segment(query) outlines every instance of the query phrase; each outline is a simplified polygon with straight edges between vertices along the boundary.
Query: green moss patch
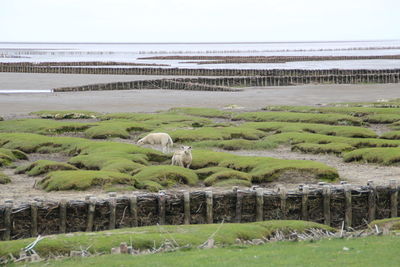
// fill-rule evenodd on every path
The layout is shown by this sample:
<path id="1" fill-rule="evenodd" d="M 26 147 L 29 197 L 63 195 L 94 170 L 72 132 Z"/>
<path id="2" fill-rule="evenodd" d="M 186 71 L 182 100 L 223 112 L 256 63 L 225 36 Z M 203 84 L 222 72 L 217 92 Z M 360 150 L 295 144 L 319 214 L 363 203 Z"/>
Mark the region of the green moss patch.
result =
<path id="1" fill-rule="evenodd" d="M 343 114 L 319 114 L 305 113 L 283 112 L 247 112 L 236 115 L 232 118 L 235 120 L 242 120 L 259 122 L 268 121 L 294 122 L 315 123 L 337 125 L 349 125 L 358 126 L 363 124 L 363 121 L 361 119 L 351 116 Z"/>
<path id="2" fill-rule="evenodd" d="M 348 152 L 343 154 L 343 158 L 345 162 L 360 161 L 368 163 L 375 163 L 383 165 L 398 165 L 400 162 L 400 148 L 362 148 L 364 149 L 359 149 Z"/>
<path id="3" fill-rule="evenodd" d="M 90 128 L 85 131 L 85 136 L 89 138 L 96 139 L 105 139 L 110 137 L 129 138 L 130 136 L 130 132 L 134 132 L 149 131 L 154 128 L 142 122 L 136 122 L 124 121 L 113 120 L 109 121 L 104 121 L 99 123 L 99 125 Z"/>
<path id="4" fill-rule="evenodd" d="M 370 223 L 369 222 L 369 226 L 375 228 L 375 224 L 377 226 L 382 230 L 396 231 L 400 230 L 400 217 L 394 217 L 396 218 L 392 218 L 377 220 L 375 220 Z"/>
<path id="5" fill-rule="evenodd" d="M 381 135 L 381 138 L 385 139 L 389 139 L 400 140 L 400 131 L 389 131 L 391 132 L 387 132 Z"/>
<path id="6" fill-rule="evenodd" d="M 372 138 L 377 137 L 377 134 L 373 131 L 369 129 L 361 127 L 349 126 L 339 126 L 319 124 L 307 123 L 301 123 L 279 122 L 249 122 L 241 125 L 241 127 L 250 128 L 255 128 L 255 129 L 267 132 L 283 133 L 284 132 L 301 132 L 316 133 L 326 135 L 347 137 L 366 138 Z"/>
<path id="7" fill-rule="evenodd" d="M 183 129 L 178 130 L 174 131 L 170 131 L 169 133 L 175 142 L 188 142 L 208 140 L 227 140 L 236 138 L 240 138 L 248 140 L 257 140 L 266 135 L 265 133 L 256 129 L 242 127 L 238 126 L 239 127 L 205 127 L 194 129 L 187 130 Z"/>
<path id="8" fill-rule="evenodd" d="M 179 184 L 195 185 L 198 181 L 198 177 L 196 173 L 192 170 L 184 168 L 178 166 L 162 165 L 157 166 L 150 166 L 142 168 L 134 177 L 138 182 L 137 187 L 147 189 L 152 189 L 152 187 L 158 188 L 155 182 L 162 187 L 170 187 Z M 153 183 L 148 183 L 150 181 Z"/>
<path id="9" fill-rule="evenodd" d="M 26 133 L 36 133 L 40 134 L 51 135 L 58 134 L 66 132 L 81 132 L 95 124 L 75 122 L 58 121 L 42 119 L 20 119 L 16 120 L 9 120 L 0 122 L 0 132 L 7 132 L 11 133 L 15 132 Z"/>
<path id="10" fill-rule="evenodd" d="M 66 163 L 47 160 L 39 160 L 32 163 L 18 167 L 15 172 L 18 174 L 21 173 L 25 173 L 29 175 L 30 176 L 37 176 L 39 175 L 46 174 L 52 171 L 63 170 L 77 170 L 77 168 L 76 167 Z"/>
<path id="11" fill-rule="evenodd" d="M 0 170 L 0 184 L 6 184 L 11 182 L 11 181 L 10 177 L 9 177 L 2 172 Z"/>
<path id="12" fill-rule="evenodd" d="M 92 187 L 105 187 L 116 184 L 121 184 L 133 186 L 135 185 L 135 179 L 131 176 L 127 174 L 117 173 L 119 172 L 99 171 L 73 170 L 67 171 L 55 171 L 48 174 L 44 179 L 39 182 L 39 186 L 46 191 L 73 190 L 84 190 L 88 189 Z"/>
<path id="13" fill-rule="evenodd" d="M 227 170 L 225 171 L 220 171 L 213 174 L 204 180 L 204 185 L 209 186 L 220 183 L 220 182 L 228 180 L 233 180 L 235 181 L 230 181 L 230 185 L 237 184 L 238 180 L 242 181 L 241 185 L 245 184 L 250 187 L 252 178 L 249 174 L 242 172 L 234 170 Z"/>
<path id="14" fill-rule="evenodd" d="M 15 149 L 10 149 L 0 148 L 0 167 L 3 166 L 9 165 L 12 162 L 19 159 L 28 159 L 27 155 L 23 152 Z"/>
<path id="15" fill-rule="evenodd" d="M 90 111 L 82 110 L 75 110 L 57 111 L 51 110 L 53 111 L 45 110 L 40 110 L 42 111 L 33 112 L 30 114 L 36 115 L 42 118 L 51 119 L 92 119 L 97 118 L 101 115 L 99 113 Z"/>
<path id="16" fill-rule="evenodd" d="M 333 143 L 323 144 L 305 143 L 301 143 L 292 146 L 292 151 L 299 151 L 305 153 L 317 154 L 324 153 L 329 153 L 338 154 L 338 155 L 345 151 L 350 151 L 356 149 L 352 146 L 344 143 Z"/>

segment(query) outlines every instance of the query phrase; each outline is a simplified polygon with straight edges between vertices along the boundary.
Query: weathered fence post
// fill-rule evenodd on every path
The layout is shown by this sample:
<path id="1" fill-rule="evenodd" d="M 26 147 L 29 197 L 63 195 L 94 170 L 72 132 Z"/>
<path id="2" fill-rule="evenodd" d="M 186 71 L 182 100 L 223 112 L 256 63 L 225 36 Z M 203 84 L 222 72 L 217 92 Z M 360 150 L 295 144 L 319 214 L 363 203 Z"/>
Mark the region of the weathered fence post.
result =
<path id="1" fill-rule="evenodd" d="M 166 199 L 165 198 L 165 194 L 164 192 L 160 192 L 158 195 L 158 209 L 159 223 L 160 225 L 164 225 L 165 223 L 165 217 L 166 213 L 165 206 Z"/>
<path id="2" fill-rule="evenodd" d="M 352 194 L 351 184 L 344 184 L 344 188 L 345 204 L 345 224 L 346 228 L 348 228 L 352 226 L 352 197 L 351 192 Z"/>
<path id="3" fill-rule="evenodd" d="M 308 185 L 304 185 L 302 188 L 302 220 L 308 221 L 308 201 L 309 191 L 309 187 Z"/>
<path id="4" fill-rule="evenodd" d="M 208 224 L 212 224 L 213 222 L 213 195 L 212 191 L 207 191 L 205 192 L 206 198 L 206 221 Z"/>
<path id="5" fill-rule="evenodd" d="M 331 224 L 331 212 L 330 208 L 331 196 L 331 189 L 329 185 L 324 185 L 323 188 L 323 204 L 324 220 L 324 224 L 328 225 L 329 227 Z"/>
<path id="6" fill-rule="evenodd" d="M 279 188 L 279 190 L 281 203 L 282 219 L 286 219 L 287 217 L 287 207 L 286 203 L 287 197 L 287 189 L 284 187 L 283 187 Z"/>
<path id="7" fill-rule="evenodd" d="M 237 186 L 236 185 L 233 189 L 233 192 L 236 193 L 236 198 L 235 215 L 235 221 L 236 223 L 240 223 L 241 222 L 242 212 L 242 204 L 243 194 L 239 191 Z"/>
<path id="8" fill-rule="evenodd" d="M 114 192 L 110 192 L 109 195 L 109 207 L 110 211 L 109 222 L 109 228 L 110 230 L 115 229 L 116 221 L 116 193 Z"/>
<path id="9" fill-rule="evenodd" d="M 38 210 L 37 203 L 36 201 L 32 201 L 30 204 L 31 212 L 31 235 L 32 237 L 36 237 L 38 234 Z"/>
<path id="10" fill-rule="evenodd" d="M 67 203 L 66 199 L 61 199 L 60 203 L 59 204 L 59 211 L 60 221 L 60 225 L 59 229 L 60 233 L 65 233 L 66 231 L 66 211 Z"/>
<path id="11" fill-rule="evenodd" d="M 134 195 L 129 198 L 130 212 L 131 217 L 133 217 L 132 219 L 131 226 L 133 227 L 137 227 L 138 225 L 138 221 L 137 204 L 137 197 L 138 196 Z"/>
<path id="12" fill-rule="evenodd" d="M 185 191 L 183 194 L 184 200 L 184 224 L 190 224 L 190 219 L 191 221 L 190 215 L 191 217 L 190 210 L 190 192 Z"/>
<path id="13" fill-rule="evenodd" d="M 10 240 L 11 238 L 11 231 L 12 227 L 11 216 L 13 205 L 13 201 L 11 200 L 6 200 L 5 203 L 4 221 L 4 225 L 5 229 L 3 237 L 4 240 Z"/>
<path id="14" fill-rule="evenodd" d="M 263 209 L 264 203 L 264 189 L 262 188 L 257 188 L 256 191 L 256 221 L 263 221 L 264 219 Z"/>
<path id="15" fill-rule="evenodd" d="M 376 217 L 376 187 L 373 182 L 374 181 L 370 180 L 367 185 L 369 186 L 370 192 L 369 190 L 368 203 L 368 222 L 372 222 Z"/>
<path id="16" fill-rule="evenodd" d="M 391 214 L 391 217 L 397 217 L 398 211 L 398 194 L 397 181 L 395 180 L 390 180 L 389 183 L 391 197 L 390 195 Z"/>
<path id="17" fill-rule="evenodd" d="M 96 197 L 88 196 L 90 197 L 86 200 L 88 207 L 88 216 L 87 223 L 86 232 L 90 232 L 93 231 L 94 216 L 96 201 Z"/>

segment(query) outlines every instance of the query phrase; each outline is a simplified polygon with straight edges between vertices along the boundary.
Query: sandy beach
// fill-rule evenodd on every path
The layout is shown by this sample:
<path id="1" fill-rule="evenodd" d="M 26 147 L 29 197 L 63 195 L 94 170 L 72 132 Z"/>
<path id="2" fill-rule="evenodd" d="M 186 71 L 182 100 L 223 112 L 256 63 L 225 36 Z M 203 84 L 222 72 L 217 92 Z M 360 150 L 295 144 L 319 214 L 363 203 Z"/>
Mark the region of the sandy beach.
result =
<path id="1" fill-rule="evenodd" d="M 384 98 L 400 98 L 400 84 L 372 84 L 340 85 L 334 85 L 312 85 L 246 88 L 241 92 L 216 92 L 194 91 L 162 90 L 99 91 L 54 93 L 0 94 L 0 114 L 7 117 L 45 109 L 57 110 L 82 109 L 100 112 L 149 112 L 183 106 L 200 107 L 210 107 L 221 108 L 227 105 L 235 104 L 248 110 L 261 108 L 267 105 L 277 104 L 298 105 L 311 105 L 335 102 L 360 101 L 374 101 Z M 141 79 L 151 79 L 164 78 L 160 76 L 89 75 L 8 73 L 0 73 L 0 89 L 48 89 L 56 87 L 88 84 L 92 83 Z"/>

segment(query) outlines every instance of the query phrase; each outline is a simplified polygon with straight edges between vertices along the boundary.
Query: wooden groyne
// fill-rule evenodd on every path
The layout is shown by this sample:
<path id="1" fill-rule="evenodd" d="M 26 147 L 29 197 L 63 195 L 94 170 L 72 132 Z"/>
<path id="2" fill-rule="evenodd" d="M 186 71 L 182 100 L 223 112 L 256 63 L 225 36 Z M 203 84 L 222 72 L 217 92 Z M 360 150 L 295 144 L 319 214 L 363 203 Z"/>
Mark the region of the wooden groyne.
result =
<path id="1" fill-rule="evenodd" d="M 140 67 L 123 67 L 119 68 L 107 67 L 93 67 L 53 66 L 38 66 L 31 63 L 0 63 L 0 72 L 44 73 L 87 74 L 118 75 L 153 75 L 176 76 L 220 76 L 224 77 L 229 76 L 287 76 L 291 77 L 306 76 L 343 76 L 366 75 L 377 75 L 400 74 L 400 69 L 324 69 L 307 70 L 301 69 L 202 69 L 180 68 L 164 68 L 150 67 L 146 68 Z"/>
<path id="2" fill-rule="evenodd" d="M 390 74 L 367 74 L 345 75 L 295 76 L 278 76 L 238 77 L 206 78 L 183 78 L 169 79 L 147 80 L 122 82 L 118 82 L 95 84 L 81 86 L 57 88 L 52 89 L 55 92 L 89 91 L 110 90 L 151 89 L 185 90 L 202 91 L 240 91 L 242 87 L 286 86 L 308 84 L 349 84 L 372 83 L 400 83 L 400 73 L 392 73 Z"/>
<path id="3" fill-rule="evenodd" d="M 335 186 L 322 183 L 314 186 L 302 185 L 296 190 L 287 190 L 283 187 L 276 191 L 272 191 L 261 188 L 256 188 L 245 190 L 239 190 L 235 186 L 232 191 L 222 192 L 216 192 L 208 191 L 167 193 L 163 191 L 158 193 L 124 195 L 119 197 L 114 193 L 110 193 L 108 199 L 98 199 L 94 196 L 87 195 L 85 201 L 65 200 L 54 202 L 35 200 L 30 203 L 14 206 L 12 200 L 6 200 L 4 205 L 0 205 L 0 240 L 20 239 L 33 236 L 82 231 L 98 231 L 118 228 L 165 224 L 177 225 L 182 224 L 196 224 L 230 222 L 248 222 L 287 219 L 312 221 L 340 228 L 343 222 L 347 228 L 353 228 L 366 227 L 366 223 L 376 219 L 395 217 L 399 215 L 399 188 L 393 179 L 388 186 L 375 186 L 371 181 L 365 186 L 353 186 L 346 184 Z"/>

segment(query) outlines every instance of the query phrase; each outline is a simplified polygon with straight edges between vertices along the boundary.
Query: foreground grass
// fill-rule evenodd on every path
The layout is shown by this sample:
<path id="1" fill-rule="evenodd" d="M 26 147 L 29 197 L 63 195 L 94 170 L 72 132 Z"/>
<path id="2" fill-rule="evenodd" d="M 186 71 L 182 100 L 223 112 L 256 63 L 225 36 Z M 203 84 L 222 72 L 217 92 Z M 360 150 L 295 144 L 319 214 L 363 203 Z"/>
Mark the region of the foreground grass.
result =
<path id="1" fill-rule="evenodd" d="M 143 266 L 225 266 L 229 267 L 234 266 L 398 266 L 400 259 L 400 254 L 397 252 L 400 245 L 400 238 L 395 236 L 371 236 L 367 238 L 322 240 L 315 242 L 279 242 L 266 244 L 259 246 L 239 246 L 206 250 L 196 250 L 174 252 L 149 255 L 131 256 L 127 255 L 106 255 L 97 257 L 68 259 L 59 261 L 50 261 L 45 266 L 75 266 Z M 32 266 L 41 266 L 42 262 Z M 343 249 L 348 247 L 348 251 Z"/>
<path id="2" fill-rule="evenodd" d="M 109 231 L 86 233 L 65 234 L 49 236 L 44 239 L 35 247 L 35 251 L 42 257 L 48 256 L 49 253 L 56 254 L 67 254 L 72 250 L 78 250 L 89 247 L 89 251 L 96 252 L 110 253 L 111 248 L 118 246 L 122 242 L 126 242 L 131 245 L 136 249 L 149 249 L 155 246 L 159 246 L 166 240 L 175 240 L 179 246 L 183 246 L 190 245 L 194 247 L 204 243 L 215 232 L 213 237 L 217 245 L 234 245 L 237 238 L 244 240 L 251 240 L 270 236 L 275 232 L 279 230 L 287 233 L 292 231 L 303 232 L 308 229 L 315 228 L 335 231 L 331 227 L 324 225 L 311 222 L 290 220 L 280 220 L 278 221 L 265 221 L 261 222 L 237 224 L 238 223 L 214 224 L 180 225 L 151 226 L 132 228 L 128 228 Z M 0 257 L 7 257 L 11 252 L 14 256 L 19 254 L 20 249 L 32 242 L 34 238 L 0 242 Z"/>

